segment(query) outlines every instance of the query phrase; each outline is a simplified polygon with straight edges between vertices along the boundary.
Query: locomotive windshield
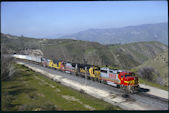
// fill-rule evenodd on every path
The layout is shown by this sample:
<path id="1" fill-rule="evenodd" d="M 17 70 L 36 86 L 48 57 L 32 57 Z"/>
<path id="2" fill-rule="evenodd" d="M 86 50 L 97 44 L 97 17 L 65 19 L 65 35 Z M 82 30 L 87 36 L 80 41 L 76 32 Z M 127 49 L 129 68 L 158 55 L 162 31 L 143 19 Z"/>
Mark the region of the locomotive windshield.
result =
<path id="1" fill-rule="evenodd" d="M 59 62 L 55 59 L 53 59 L 54 64 L 55 63 L 57 63 Z"/>
<path id="2" fill-rule="evenodd" d="M 125 75 L 125 78 L 128 77 L 132 76 L 130 75 Z"/>
<path id="3" fill-rule="evenodd" d="M 98 71 L 100 70 L 100 67 L 95 67 L 95 70 Z"/>

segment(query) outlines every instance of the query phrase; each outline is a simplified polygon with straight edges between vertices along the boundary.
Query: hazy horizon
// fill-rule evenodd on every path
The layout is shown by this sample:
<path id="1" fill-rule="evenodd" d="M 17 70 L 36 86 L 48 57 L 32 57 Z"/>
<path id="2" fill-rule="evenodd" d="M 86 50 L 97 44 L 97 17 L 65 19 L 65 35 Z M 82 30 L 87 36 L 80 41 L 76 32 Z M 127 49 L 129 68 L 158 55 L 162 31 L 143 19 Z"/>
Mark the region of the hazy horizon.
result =
<path id="1" fill-rule="evenodd" d="M 71 35 L 75 33 L 76 33 L 87 30 L 94 29 L 112 29 L 110 28 L 88 28 L 90 29 L 86 29 L 79 31 L 67 34 L 56 34 L 48 36 L 36 37 L 29 36 L 21 34 L 21 35 L 12 34 L 8 33 L 3 33 L 2 31 L 3 34 L 7 34 L 17 36 L 22 36 L 30 38 L 41 38 L 44 39 L 42 38 L 47 39 L 56 39 L 54 38 L 58 39 L 57 38 L 59 39 L 61 37 L 52 37 L 55 36 L 62 36 Z M 140 24 L 138 25 L 131 25 L 120 27 L 114 27 L 114 28 L 112 26 L 113 29 L 116 28 L 115 29 L 128 27 L 134 26 L 147 25 L 149 24 Z M 165 23 L 169 23 L 167 22 L 160 22 L 158 23 L 148 23 L 151 24 L 156 24 Z M 62 39 L 64 39 L 63 37 Z M 66 38 L 66 37 L 65 36 L 65 38 Z"/>

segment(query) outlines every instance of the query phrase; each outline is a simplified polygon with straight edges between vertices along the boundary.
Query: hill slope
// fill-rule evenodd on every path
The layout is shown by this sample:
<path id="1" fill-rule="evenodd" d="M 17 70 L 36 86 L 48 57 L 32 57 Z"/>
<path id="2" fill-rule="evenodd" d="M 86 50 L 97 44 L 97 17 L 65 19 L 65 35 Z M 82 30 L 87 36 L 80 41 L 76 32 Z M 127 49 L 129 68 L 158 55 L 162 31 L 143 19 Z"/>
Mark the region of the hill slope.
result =
<path id="1" fill-rule="evenodd" d="M 144 68 L 151 68 L 155 71 L 154 72 L 152 76 L 153 76 L 152 82 L 154 79 L 154 83 L 155 82 L 162 85 L 168 86 L 168 51 L 166 51 L 156 56 L 155 58 L 151 59 L 148 60 L 141 65 L 135 68 L 136 69 L 138 74 L 139 74 L 139 71 Z"/>
<path id="2" fill-rule="evenodd" d="M 74 39 L 78 40 L 82 40 L 94 42 L 98 42 L 102 44 L 114 44 L 119 43 L 123 44 L 127 43 L 145 41 L 158 41 L 160 42 L 168 45 L 168 23 L 160 23 L 156 24 L 147 24 L 135 26 L 131 26 L 120 28 L 99 29 L 91 29 L 83 31 L 69 35 L 63 36 L 58 38 Z"/>
<path id="3" fill-rule="evenodd" d="M 121 45 L 117 44 L 113 45 L 104 45 L 94 42 L 66 39 L 37 39 L 22 37 L 11 36 L 3 34 L 1 34 L 1 39 L 3 46 L 4 47 L 14 51 L 21 54 L 21 50 L 30 49 L 40 49 L 43 53 L 45 57 L 52 59 L 57 59 L 74 62 L 79 63 L 85 63 L 95 65 L 108 65 L 121 68 L 128 69 L 132 68 L 141 64 L 145 61 L 167 50 L 168 48 L 167 46 L 159 42 L 140 42 Z"/>
<path id="4" fill-rule="evenodd" d="M 109 50 L 112 54 L 112 56 L 117 60 L 113 61 L 120 65 L 120 67 L 127 67 L 129 68 L 134 67 L 141 64 L 145 61 L 149 59 L 153 58 L 157 55 L 166 50 L 168 50 L 168 47 L 163 44 L 159 42 L 138 42 L 134 43 L 126 44 L 122 45 L 108 46 Z"/>

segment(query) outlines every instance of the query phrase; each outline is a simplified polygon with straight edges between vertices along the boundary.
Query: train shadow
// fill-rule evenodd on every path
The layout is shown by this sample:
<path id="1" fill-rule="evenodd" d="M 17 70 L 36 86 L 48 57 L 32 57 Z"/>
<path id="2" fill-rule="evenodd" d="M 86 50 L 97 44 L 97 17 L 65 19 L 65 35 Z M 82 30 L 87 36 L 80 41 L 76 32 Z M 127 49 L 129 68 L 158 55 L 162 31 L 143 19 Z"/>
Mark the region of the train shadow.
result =
<path id="1" fill-rule="evenodd" d="M 150 90 L 151 89 L 143 88 L 140 87 L 138 91 L 141 92 L 149 92 Z"/>

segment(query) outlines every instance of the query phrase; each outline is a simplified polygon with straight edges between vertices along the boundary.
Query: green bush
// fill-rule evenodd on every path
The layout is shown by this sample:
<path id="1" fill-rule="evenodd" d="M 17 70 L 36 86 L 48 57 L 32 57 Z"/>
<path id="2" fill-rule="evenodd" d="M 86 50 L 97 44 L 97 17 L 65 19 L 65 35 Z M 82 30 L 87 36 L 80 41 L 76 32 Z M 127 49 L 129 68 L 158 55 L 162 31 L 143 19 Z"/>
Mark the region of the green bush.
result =
<path id="1" fill-rule="evenodd" d="M 156 72 L 154 68 L 150 67 L 142 67 L 144 68 L 140 68 L 137 73 L 138 76 L 142 78 L 151 82 L 156 82 L 156 77 L 160 75 L 159 74 L 157 71 Z"/>
<path id="2" fill-rule="evenodd" d="M 119 110 L 121 109 L 117 106 L 110 105 L 106 106 L 105 110 Z"/>
<path id="3" fill-rule="evenodd" d="M 13 99 L 15 98 L 11 95 L 6 94 L 6 96 L 3 96 L 2 100 L 3 104 L 2 105 L 3 111 L 8 111 L 10 109 L 8 108 L 12 108 L 14 105 L 11 104 Z"/>
<path id="4" fill-rule="evenodd" d="M 19 107 L 18 111 L 51 111 L 62 110 L 60 109 L 55 105 L 51 103 L 47 102 L 48 103 L 40 104 L 35 104 L 37 103 L 33 104 L 24 104 Z"/>
<path id="5" fill-rule="evenodd" d="M 2 54 L 1 59 L 1 77 L 2 81 L 9 80 L 10 80 L 10 79 L 15 71 L 13 64 L 14 64 L 14 58 L 9 56 L 3 56 Z"/>

